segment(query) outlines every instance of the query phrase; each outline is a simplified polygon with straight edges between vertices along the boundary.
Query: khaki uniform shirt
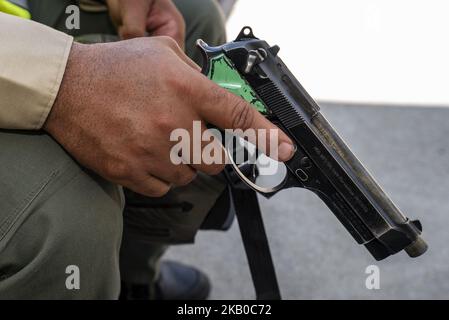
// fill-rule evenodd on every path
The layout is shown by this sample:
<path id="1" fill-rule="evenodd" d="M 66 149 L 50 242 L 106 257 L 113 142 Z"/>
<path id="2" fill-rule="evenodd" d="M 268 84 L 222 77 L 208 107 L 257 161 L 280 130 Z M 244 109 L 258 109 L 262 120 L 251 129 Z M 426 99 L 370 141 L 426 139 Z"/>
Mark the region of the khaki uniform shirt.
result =
<path id="1" fill-rule="evenodd" d="M 44 123 L 49 113 L 57 95 L 64 73 L 73 40 L 72 37 L 35 22 L 0 13 L 0 128 L 11 129 L 40 129 Z"/>

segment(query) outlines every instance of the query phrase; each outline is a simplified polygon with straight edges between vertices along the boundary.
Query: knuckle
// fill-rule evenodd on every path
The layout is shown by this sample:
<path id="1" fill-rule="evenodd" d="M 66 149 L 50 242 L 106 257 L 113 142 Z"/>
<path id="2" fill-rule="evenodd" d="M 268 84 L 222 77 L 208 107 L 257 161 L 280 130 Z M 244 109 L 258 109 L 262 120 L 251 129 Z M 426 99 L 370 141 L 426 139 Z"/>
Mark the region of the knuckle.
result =
<path id="1" fill-rule="evenodd" d="M 169 192 L 170 188 L 170 186 L 168 185 L 161 186 L 153 187 L 149 189 L 145 194 L 151 197 L 161 197 L 165 195 Z"/>
<path id="2" fill-rule="evenodd" d="M 211 94 L 210 100 L 212 100 L 212 102 L 218 104 L 228 100 L 228 92 L 220 87 L 214 84 L 214 87 L 209 91 Z"/>
<path id="3" fill-rule="evenodd" d="M 212 165 L 208 166 L 206 170 L 208 174 L 213 175 L 217 175 L 222 172 L 225 167 L 225 165 L 223 164 L 215 164 L 217 165 Z"/>
<path id="4" fill-rule="evenodd" d="M 195 95 L 194 94 L 193 85 L 191 81 L 184 81 L 180 79 L 179 75 L 172 75 L 174 76 L 169 76 L 166 78 L 167 84 L 166 82 L 167 87 L 173 89 L 174 91 L 179 97 L 190 98 Z"/>
<path id="5" fill-rule="evenodd" d="M 169 132 L 175 127 L 173 123 L 173 120 L 167 115 L 166 115 L 158 117 L 159 118 L 155 120 L 155 126 L 162 132 Z"/>
<path id="6" fill-rule="evenodd" d="M 176 49 L 178 46 L 177 42 L 171 37 L 169 36 L 158 36 L 158 39 L 164 44 L 172 49 Z"/>
<path id="7" fill-rule="evenodd" d="M 241 99 L 237 99 L 232 108 L 231 109 L 231 119 L 233 128 L 238 128 L 244 130 L 251 128 L 254 120 L 254 113 L 253 113 L 250 105 L 245 101 Z"/>
<path id="8" fill-rule="evenodd" d="M 123 39 L 130 39 L 140 37 L 144 37 L 145 35 L 145 31 L 142 29 L 136 27 L 128 26 L 126 27 L 124 27 L 121 31 L 121 35 Z"/>
<path id="9" fill-rule="evenodd" d="M 196 173 L 190 170 L 189 171 L 185 170 L 185 171 L 177 173 L 174 183 L 179 186 L 183 186 L 187 185 L 193 181 L 196 176 Z"/>
<path id="10" fill-rule="evenodd" d="M 106 176 L 111 180 L 116 181 L 120 181 L 125 180 L 127 176 L 130 171 L 127 164 L 124 162 L 115 160 L 115 161 L 106 162 L 104 165 L 104 171 Z"/>

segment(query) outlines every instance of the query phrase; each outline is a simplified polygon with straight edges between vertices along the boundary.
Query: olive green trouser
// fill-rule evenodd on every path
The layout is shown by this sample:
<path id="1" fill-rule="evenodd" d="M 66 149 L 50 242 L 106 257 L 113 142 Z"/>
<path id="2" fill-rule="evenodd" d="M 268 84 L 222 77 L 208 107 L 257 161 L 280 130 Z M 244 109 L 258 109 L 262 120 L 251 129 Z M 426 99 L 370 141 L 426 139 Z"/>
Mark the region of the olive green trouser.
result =
<path id="1" fill-rule="evenodd" d="M 145 214 L 139 215 L 134 212 L 125 212 L 125 225 L 123 221 L 124 196 L 121 188 L 110 183 L 78 165 L 52 138 L 41 132 L 25 132 L 0 130 L 0 299 L 114 299 L 118 297 L 121 279 L 128 282 L 149 283 L 154 280 L 160 255 L 164 252 L 165 246 L 147 241 L 145 235 L 150 230 L 129 228 L 127 221 L 145 226 Z M 195 48 L 195 39 L 202 38 L 211 44 L 224 43 L 225 37 L 222 17 L 212 0 L 180 0 L 175 2 L 185 18 L 187 27 L 186 40 L 186 52 L 199 63 L 200 57 Z M 90 34 L 110 34 L 115 32 L 106 13 L 81 12 L 81 30 L 64 30 L 66 6 L 72 4 L 72 0 L 36 0 L 29 2 L 34 19 L 75 36 Z M 219 181 L 201 175 L 191 186 L 173 189 L 165 198 L 155 200 L 155 203 L 189 201 L 192 205 L 190 212 L 182 212 L 183 217 L 190 215 L 205 216 L 223 188 Z M 167 215 L 174 219 L 178 213 L 164 206 L 155 205 L 147 214 Z"/>

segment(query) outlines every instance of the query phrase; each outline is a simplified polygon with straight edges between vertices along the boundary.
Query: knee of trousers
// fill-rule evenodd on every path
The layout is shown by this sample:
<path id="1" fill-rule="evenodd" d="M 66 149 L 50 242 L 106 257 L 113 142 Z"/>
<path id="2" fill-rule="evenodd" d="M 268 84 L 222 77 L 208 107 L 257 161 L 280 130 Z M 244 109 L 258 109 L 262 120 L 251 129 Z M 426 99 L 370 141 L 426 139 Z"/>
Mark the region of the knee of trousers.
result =
<path id="1" fill-rule="evenodd" d="M 186 25 L 186 54 L 199 64 L 203 61 L 200 53 L 196 46 L 196 41 L 201 38 L 210 45 L 218 45 L 224 43 L 226 40 L 225 17 L 219 5 L 216 0 L 191 0 L 187 1 L 183 0 L 175 0 L 174 2 L 184 18 Z"/>
<path id="2" fill-rule="evenodd" d="M 117 297 L 119 292 L 119 250 L 122 234 L 122 219 L 123 197 L 120 189 L 81 167 L 53 140 L 49 136 L 42 134 L 22 134 L 0 131 L 0 298 L 37 299 L 112 299 Z"/>

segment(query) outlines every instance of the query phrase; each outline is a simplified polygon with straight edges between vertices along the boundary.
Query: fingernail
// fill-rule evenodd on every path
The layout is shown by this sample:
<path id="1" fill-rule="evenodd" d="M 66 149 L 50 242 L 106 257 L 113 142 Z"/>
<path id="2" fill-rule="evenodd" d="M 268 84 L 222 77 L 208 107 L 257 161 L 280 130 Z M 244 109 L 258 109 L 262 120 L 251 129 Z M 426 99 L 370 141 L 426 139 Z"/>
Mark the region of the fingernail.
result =
<path id="1" fill-rule="evenodd" d="M 290 159 L 293 155 L 295 151 L 295 146 L 289 143 L 283 142 L 279 145 L 278 153 L 279 157 L 279 160 L 284 161 L 286 161 Z"/>

